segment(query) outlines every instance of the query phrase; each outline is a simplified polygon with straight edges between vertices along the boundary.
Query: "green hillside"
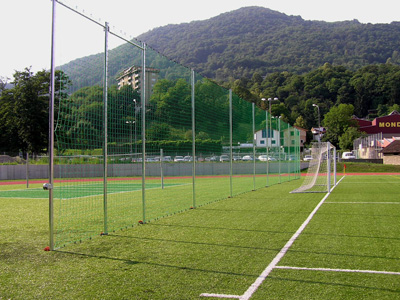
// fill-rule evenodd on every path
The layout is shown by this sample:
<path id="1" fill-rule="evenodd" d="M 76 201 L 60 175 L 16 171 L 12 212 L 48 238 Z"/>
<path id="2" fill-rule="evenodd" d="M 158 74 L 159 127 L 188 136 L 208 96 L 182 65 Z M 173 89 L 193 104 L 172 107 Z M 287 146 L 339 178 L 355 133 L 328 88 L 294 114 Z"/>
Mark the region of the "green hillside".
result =
<path id="1" fill-rule="evenodd" d="M 357 20 L 340 22 L 306 21 L 299 16 L 289 16 L 263 7 L 247 7 L 225 13 L 207 20 L 160 27 L 138 36 L 138 40 L 145 42 L 151 47 L 170 58 L 196 70 L 205 76 L 221 82 L 245 77 L 250 78 L 256 71 L 263 76 L 276 72 L 287 71 L 299 74 L 306 73 L 327 63 L 343 66 L 352 70 L 368 65 L 390 62 L 394 64 L 400 64 L 399 48 L 400 22 L 394 22 L 390 24 L 361 24 Z M 76 60 L 64 66 L 65 71 L 74 82 L 79 81 L 81 76 L 94 82 L 101 80 L 102 54 L 78 59 L 80 70 L 76 69 Z M 121 63 L 130 66 L 137 56 L 129 45 L 125 44 L 109 52 L 110 62 L 109 71 L 113 76 L 121 70 Z"/>

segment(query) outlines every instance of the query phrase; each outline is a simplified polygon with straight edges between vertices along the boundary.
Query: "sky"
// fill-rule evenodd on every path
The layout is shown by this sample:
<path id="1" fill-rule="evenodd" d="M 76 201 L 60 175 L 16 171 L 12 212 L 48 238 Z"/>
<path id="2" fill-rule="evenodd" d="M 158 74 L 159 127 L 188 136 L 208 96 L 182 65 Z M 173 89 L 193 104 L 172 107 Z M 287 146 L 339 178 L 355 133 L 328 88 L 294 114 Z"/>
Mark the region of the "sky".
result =
<path id="1" fill-rule="evenodd" d="M 200 20 L 205 20 L 220 14 L 248 6 L 262 6 L 289 15 L 300 16 L 306 20 L 318 20 L 330 22 L 356 19 L 362 23 L 389 23 L 393 21 L 400 21 L 400 0 L 394 0 L 283 0 L 203 0 L 199 1 L 175 0 L 59 0 L 103 24 L 107 21 L 114 32 L 126 33 L 126 38 L 133 38 L 152 29 L 170 24 L 177 24 Z M 0 26 L 1 30 L 0 59 L 0 76 L 12 78 L 15 70 L 21 71 L 28 67 L 34 72 L 50 68 L 51 46 L 52 0 L 0 0 Z M 92 25 L 87 25 L 88 21 L 81 18 L 77 18 L 64 7 L 57 5 L 57 46 L 62 49 L 63 54 L 56 57 L 56 65 L 60 65 L 77 58 L 101 52 L 103 48 L 103 33 Z M 110 42 L 111 49 L 119 44 L 115 39 Z"/>

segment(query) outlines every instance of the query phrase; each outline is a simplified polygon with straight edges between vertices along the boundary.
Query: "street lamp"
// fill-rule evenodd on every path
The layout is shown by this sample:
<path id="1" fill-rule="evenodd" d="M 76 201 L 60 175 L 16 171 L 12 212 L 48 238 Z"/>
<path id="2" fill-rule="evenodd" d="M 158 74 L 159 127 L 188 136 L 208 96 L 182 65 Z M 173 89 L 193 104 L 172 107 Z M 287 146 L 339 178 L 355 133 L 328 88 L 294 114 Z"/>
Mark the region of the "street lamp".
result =
<path id="1" fill-rule="evenodd" d="M 312 104 L 313 107 L 317 107 L 318 111 L 318 136 L 319 137 L 318 141 L 321 142 L 321 132 L 320 117 L 320 110 L 318 105 L 316 104 Z"/>
<path id="2" fill-rule="evenodd" d="M 136 106 L 137 102 L 136 99 L 133 99 L 134 105 L 134 118 L 135 120 L 134 125 L 135 123 L 134 134 L 135 150 L 135 157 L 137 153 L 137 137 L 136 122 L 137 124 L 136 119 L 137 121 L 136 114 L 137 114 L 136 109 L 137 111 Z"/>
<path id="3" fill-rule="evenodd" d="M 269 184 L 268 180 L 269 174 L 269 154 L 268 139 L 269 131 L 273 132 L 272 127 L 271 108 L 271 103 L 272 101 L 276 101 L 280 100 L 276 97 L 274 98 L 267 98 L 269 99 L 264 98 L 260 99 L 264 102 L 267 101 L 269 102 L 269 107 L 268 111 L 270 116 L 270 125 L 268 129 L 268 116 L 266 116 L 266 138 L 267 156 L 267 187 Z M 272 146 L 272 134 L 271 136 L 271 148 Z"/>
<path id="4" fill-rule="evenodd" d="M 260 99 L 265 102 L 266 101 L 270 102 L 269 103 L 269 109 L 268 109 L 270 117 L 270 129 L 268 130 L 272 131 L 272 120 L 271 115 L 272 117 L 271 112 L 271 105 L 272 101 L 278 101 L 280 100 L 276 97 L 274 98 L 267 98 L 269 99 L 264 98 Z M 267 145 L 268 143 L 268 132 L 267 134 Z"/>
<path id="5" fill-rule="evenodd" d="M 132 130 L 133 132 L 132 128 L 132 125 L 137 123 L 134 121 L 125 121 L 126 124 L 130 124 L 130 151 L 131 157 L 133 153 L 132 152 Z"/>
<path id="6" fill-rule="evenodd" d="M 134 117 L 133 115 L 134 120 L 125 121 L 126 124 L 130 124 L 130 153 L 132 157 L 133 152 L 132 145 L 133 125 L 135 125 L 134 133 L 135 139 L 134 137 L 135 147 L 135 155 L 136 153 L 136 122 L 136 99 L 133 99 L 134 105 Z"/>
<path id="7" fill-rule="evenodd" d="M 277 117 L 274 118 L 278 118 L 279 126 L 279 131 L 278 135 L 279 139 L 279 145 L 278 143 L 279 147 L 279 183 L 281 183 L 281 147 L 282 149 L 281 142 L 281 116 Z"/>

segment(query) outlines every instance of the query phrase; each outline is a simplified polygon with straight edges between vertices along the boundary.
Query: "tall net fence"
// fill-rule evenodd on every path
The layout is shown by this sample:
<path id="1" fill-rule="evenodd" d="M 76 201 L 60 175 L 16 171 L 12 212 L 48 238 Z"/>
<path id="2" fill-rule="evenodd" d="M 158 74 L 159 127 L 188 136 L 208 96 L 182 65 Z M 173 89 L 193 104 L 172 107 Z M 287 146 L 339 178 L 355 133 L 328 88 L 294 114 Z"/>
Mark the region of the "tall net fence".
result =
<path id="1" fill-rule="evenodd" d="M 56 74 L 60 77 L 59 84 L 63 86 L 62 92 L 55 96 L 54 149 L 54 193 L 51 199 L 51 245 L 53 249 L 133 226 L 263 187 L 299 178 L 300 172 L 299 131 L 278 118 L 272 118 L 259 104 L 246 101 L 232 92 L 188 68 L 170 60 L 147 45 L 135 40 L 129 40 L 117 33 L 106 23 L 102 24 L 56 0 L 58 11 L 57 17 L 54 21 L 58 32 L 55 45 L 55 62 L 62 61 L 63 52 L 73 43 L 84 49 L 86 44 L 98 44 L 98 55 L 87 54 L 86 59 L 79 59 L 57 68 Z M 81 31 L 67 34 L 71 20 L 79 24 Z M 109 46 L 123 41 L 123 45 L 110 51 Z M 89 67 L 86 62 L 89 58 L 92 62 Z"/>

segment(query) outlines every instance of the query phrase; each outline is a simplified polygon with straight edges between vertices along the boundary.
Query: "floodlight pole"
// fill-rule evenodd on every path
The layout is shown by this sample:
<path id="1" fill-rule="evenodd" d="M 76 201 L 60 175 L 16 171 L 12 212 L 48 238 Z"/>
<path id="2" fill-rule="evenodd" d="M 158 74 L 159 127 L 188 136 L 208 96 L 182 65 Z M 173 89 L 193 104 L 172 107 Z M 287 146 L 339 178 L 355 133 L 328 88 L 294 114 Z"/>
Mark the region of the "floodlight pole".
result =
<path id="1" fill-rule="evenodd" d="M 272 120 L 271 107 L 272 101 L 278 101 L 280 100 L 276 97 L 272 98 L 269 98 L 267 99 L 269 104 L 269 116 L 270 126 L 269 130 L 271 131 L 271 135 L 270 139 L 271 143 L 271 149 L 272 147 L 272 139 L 273 135 Z M 269 169 L 269 160 L 268 147 L 267 149 L 267 170 L 270 170 Z M 268 131 L 267 133 L 267 139 L 266 141 L 268 146 Z M 266 101 L 265 98 L 262 98 L 262 101 Z M 268 173 L 267 174 L 267 179 L 268 177 Z M 268 119 L 267 122 L 268 124 Z M 266 171 L 268 172 L 270 171 Z"/>
<path id="2" fill-rule="evenodd" d="M 134 116 L 135 120 L 134 127 L 134 139 L 135 147 L 134 149 L 135 159 L 137 155 L 137 116 L 136 118 L 137 114 L 137 103 L 136 99 L 133 99 L 134 103 Z"/>
<path id="3" fill-rule="evenodd" d="M 266 118 L 265 116 L 266 124 L 266 158 L 267 162 L 266 167 L 266 185 L 268 188 L 269 184 L 269 154 L 268 139 L 269 131 L 268 133 L 269 128 L 268 123 L 268 110 L 266 110 Z M 264 102 L 268 99 L 265 98 L 260 99 Z"/>
<path id="4" fill-rule="evenodd" d="M 318 113 L 318 135 L 319 139 L 318 140 L 320 144 L 321 142 L 321 131 L 320 116 L 320 110 L 318 105 L 316 104 L 312 104 L 313 107 L 317 107 Z"/>
<path id="5" fill-rule="evenodd" d="M 281 183 L 281 116 L 278 116 L 280 117 L 276 117 L 278 118 L 279 126 L 278 134 L 279 142 L 279 165 L 278 163 L 279 167 L 279 183 Z"/>

